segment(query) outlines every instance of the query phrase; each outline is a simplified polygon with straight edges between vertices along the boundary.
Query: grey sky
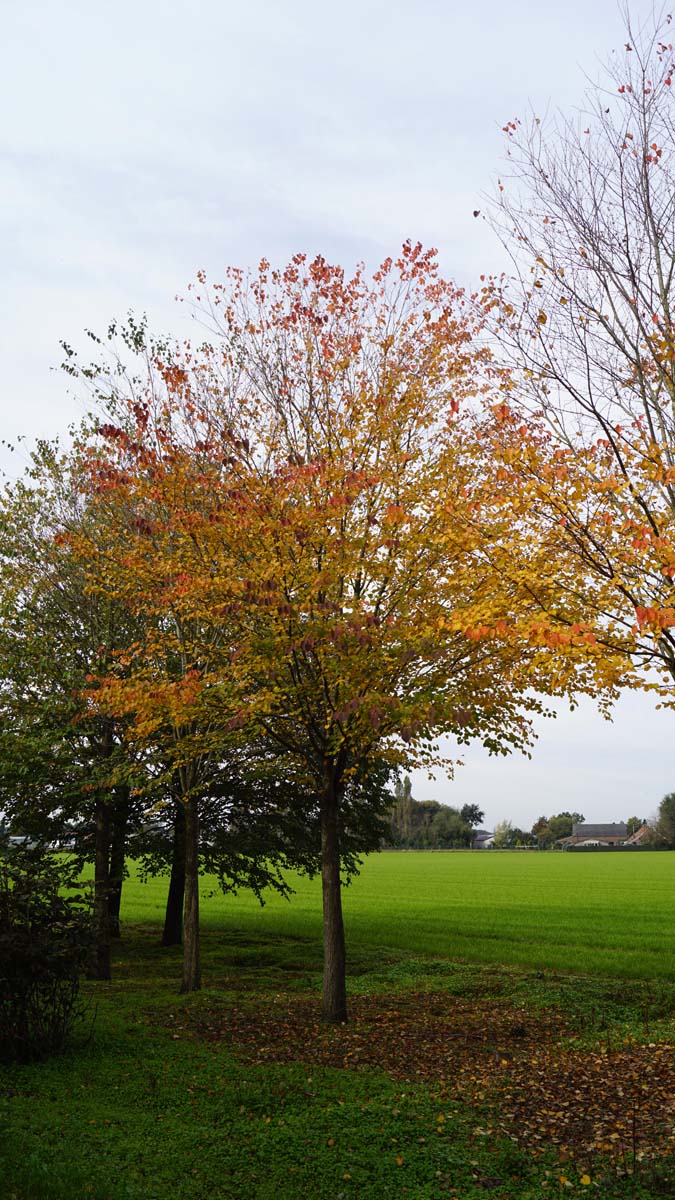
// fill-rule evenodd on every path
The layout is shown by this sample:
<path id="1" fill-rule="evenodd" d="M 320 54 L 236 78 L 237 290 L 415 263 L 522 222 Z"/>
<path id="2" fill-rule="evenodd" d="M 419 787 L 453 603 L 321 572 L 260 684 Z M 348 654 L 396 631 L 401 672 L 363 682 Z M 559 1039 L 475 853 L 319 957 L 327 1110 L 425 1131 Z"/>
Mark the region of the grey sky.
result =
<path id="1" fill-rule="evenodd" d="M 263 255 L 281 263 L 299 249 L 350 265 L 360 258 L 373 265 L 408 237 L 438 247 L 444 272 L 462 284 L 502 265 L 501 254 L 485 225 L 471 217 L 502 167 L 502 124 L 531 104 L 537 111 L 583 104 L 584 72 L 595 77 L 599 61 L 625 39 L 615 0 L 572 0 L 556 6 L 523 0 L 460 5 L 453 0 L 319 3 L 303 0 L 196 0 L 100 3 L 2 0 L 1 13 L 0 90 L 4 120 L 0 135 L 0 230 L 4 279 L 0 297 L 0 334 L 3 362 L 0 438 L 53 436 L 84 411 L 57 371 L 60 338 L 82 346 L 82 328 L 103 329 L 111 317 L 147 310 L 153 328 L 179 333 L 187 328 L 187 313 L 173 302 L 202 266 L 216 280 L 228 264 L 253 265 Z M 488 761 L 480 751 L 464 752 L 465 766 L 453 784 L 415 779 L 416 794 L 458 803 L 478 799 L 491 823 L 505 815 L 526 826 L 542 813 L 580 807 L 589 819 L 610 820 L 654 810 L 663 792 L 675 787 L 675 715 L 656 714 L 648 697 L 626 697 L 609 727 L 589 707 L 544 726 L 533 760 Z M 0 464 L 12 475 L 21 469 L 21 454 L 1 453 Z M 633 4 L 637 17 L 649 16 L 651 3 Z"/>

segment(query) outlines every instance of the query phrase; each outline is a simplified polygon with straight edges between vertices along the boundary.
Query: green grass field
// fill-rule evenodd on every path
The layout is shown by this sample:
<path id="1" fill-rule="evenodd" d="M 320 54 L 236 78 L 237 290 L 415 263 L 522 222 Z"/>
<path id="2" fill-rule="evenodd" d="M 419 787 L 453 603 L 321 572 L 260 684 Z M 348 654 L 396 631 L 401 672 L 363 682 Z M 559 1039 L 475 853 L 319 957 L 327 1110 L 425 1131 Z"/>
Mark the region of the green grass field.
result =
<path id="1" fill-rule="evenodd" d="M 675 853 L 581 854 L 502 852 L 390 852 L 371 856 L 343 894 L 349 947 L 357 951 L 377 948 L 486 963 L 503 963 L 579 973 L 642 979 L 675 979 Z M 294 894 L 289 903 L 271 893 L 262 909 L 255 898 L 245 892 L 234 898 L 211 894 L 206 881 L 202 906 L 204 926 L 257 936 L 280 935 L 321 938 L 320 881 L 293 877 Z M 123 914 L 134 923 L 161 922 L 167 881 L 161 879 L 127 886 Z"/>
<path id="2" fill-rule="evenodd" d="M 222 897 L 203 887 L 204 991 L 180 998 L 180 949 L 164 950 L 158 945 L 167 880 L 127 880 L 123 906 L 124 934 L 114 953 L 114 981 L 85 985 L 86 1021 L 66 1053 L 44 1064 L 6 1068 L 0 1077 L 0 1200 L 411 1200 L 537 1200 L 561 1194 L 648 1200 L 675 1194 L 675 854 L 435 853 L 394 852 L 371 857 L 345 893 L 351 1023 L 347 1028 L 323 1028 L 318 1021 L 321 961 L 319 881 L 298 880 L 290 903 L 271 896 L 262 910 L 252 896 Z"/>

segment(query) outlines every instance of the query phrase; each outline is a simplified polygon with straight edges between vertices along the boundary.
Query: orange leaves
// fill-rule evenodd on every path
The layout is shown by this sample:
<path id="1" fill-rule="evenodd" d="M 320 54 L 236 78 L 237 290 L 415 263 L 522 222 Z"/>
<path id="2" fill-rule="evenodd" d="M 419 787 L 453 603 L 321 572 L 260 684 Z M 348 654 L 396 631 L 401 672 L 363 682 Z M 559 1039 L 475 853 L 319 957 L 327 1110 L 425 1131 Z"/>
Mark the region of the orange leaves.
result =
<path id="1" fill-rule="evenodd" d="M 491 635 L 491 630 L 489 626 L 485 625 L 479 625 L 472 627 L 467 627 L 465 630 L 465 637 L 470 641 L 479 641 Z"/>
<path id="2" fill-rule="evenodd" d="M 499 422 L 505 424 L 512 419 L 512 411 L 509 405 L 505 402 L 501 402 L 498 404 L 493 406 L 492 411 Z"/>
<path id="3" fill-rule="evenodd" d="M 393 503 L 389 503 L 386 508 L 382 518 L 383 524 L 396 525 L 400 525 L 405 523 L 408 519 L 405 510 L 399 504 Z"/>
<path id="4" fill-rule="evenodd" d="M 658 608 L 651 606 L 635 605 L 635 615 L 639 630 L 662 631 L 675 625 L 675 607 Z"/>

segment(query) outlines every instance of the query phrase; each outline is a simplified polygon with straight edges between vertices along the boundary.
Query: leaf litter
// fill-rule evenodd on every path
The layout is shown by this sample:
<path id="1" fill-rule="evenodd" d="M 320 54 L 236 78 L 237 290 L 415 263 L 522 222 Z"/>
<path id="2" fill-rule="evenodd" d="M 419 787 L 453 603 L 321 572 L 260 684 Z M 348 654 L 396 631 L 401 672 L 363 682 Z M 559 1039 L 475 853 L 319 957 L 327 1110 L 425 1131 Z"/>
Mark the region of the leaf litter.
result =
<path id="1" fill-rule="evenodd" d="M 423 991 L 394 996 L 355 996 L 350 1005 L 349 1025 L 325 1025 L 319 1021 L 316 1000 L 285 996 L 248 998 L 229 1007 L 211 1004 L 186 1011 L 180 1033 L 227 1045 L 241 1061 L 256 1065 L 301 1063 L 326 1068 L 381 1071 L 396 1079 L 428 1085 L 440 1104 L 457 1100 L 478 1109 L 482 1123 L 477 1135 L 503 1134 L 536 1157 L 556 1148 L 561 1161 L 572 1160 L 588 1169 L 610 1160 L 620 1174 L 635 1174 L 643 1160 L 655 1161 L 675 1152 L 675 1045 L 673 1041 L 641 1042 L 631 1036 L 592 1045 L 582 1042 L 571 1020 L 558 1009 L 521 1006 L 495 997 L 463 999 L 436 992 Z"/>

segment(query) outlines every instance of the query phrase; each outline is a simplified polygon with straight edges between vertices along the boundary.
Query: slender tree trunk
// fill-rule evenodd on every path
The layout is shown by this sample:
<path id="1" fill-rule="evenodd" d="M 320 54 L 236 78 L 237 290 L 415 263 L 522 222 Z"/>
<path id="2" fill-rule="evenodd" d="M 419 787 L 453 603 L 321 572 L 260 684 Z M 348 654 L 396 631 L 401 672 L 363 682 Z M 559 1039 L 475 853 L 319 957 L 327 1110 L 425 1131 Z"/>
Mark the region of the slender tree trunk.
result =
<path id="1" fill-rule="evenodd" d="M 347 1021 L 346 987 L 346 962 L 345 939 L 341 897 L 339 830 L 338 826 L 340 790 L 333 776 L 326 786 L 321 808 L 321 837 L 324 961 L 322 1007 L 322 1020 L 332 1023 L 342 1023 Z"/>
<path id="2" fill-rule="evenodd" d="M 110 817 L 110 803 L 101 797 L 95 804 L 95 867 L 94 890 L 94 917 L 96 937 L 95 954 L 90 976 L 97 980 L 110 980 L 111 974 L 109 904 Z"/>
<path id="3" fill-rule="evenodd" d="M 183 978 L 181 991 L 184 993 L 199 990 L 201 986 L 199 931 L 199 819 L 198 802 L 195 796 L 184 802 L 185 822 L 185 888 L 183 930 Z"/>
<path id="4" fill-rule="evenodd" d="M 109 929 L 111 938 L 121 937 L 120 916 L 120 908 L 124 874 L 127 832 L 129 815 L 129 787 L 120 788 L 119 796 L 113 807 L 111 821 L 111 841 L 109 875 Z"/>
<path id="5" fill-rule="evenodd" d="M 161 945 L 169 947 L 182 944 L 183 909 L 185 889 L 185 867 L 186 833 L 185 809 L 183 801 L 177 800 L 175 807 L 172 854 L 171 875 L 167 899 L 164 926 Z"/>

